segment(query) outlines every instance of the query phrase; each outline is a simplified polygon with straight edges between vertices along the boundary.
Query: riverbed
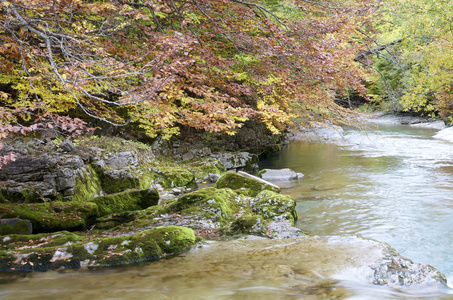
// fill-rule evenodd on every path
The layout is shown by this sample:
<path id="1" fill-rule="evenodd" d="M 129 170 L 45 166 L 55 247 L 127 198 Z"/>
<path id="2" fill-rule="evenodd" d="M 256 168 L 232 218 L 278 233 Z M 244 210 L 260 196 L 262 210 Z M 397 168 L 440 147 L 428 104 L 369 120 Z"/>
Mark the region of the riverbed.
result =
<path id="1" fill-rule="evenodd" d="M 312 237 L 287 240 L 273 240 L 252 238 L 236 241 L 212 243 L 177 257 L 130 267 L 93 270 L 65 270 L 16 275 L 8 274 L 1 276 L 0 299 L 239 299 L 453 299 L 452 290 L 425 287 L 402 289 L 371 285 L 369 265 L 381 255 L 381 244 L 366 239 L 372 239 L 388 243 L 404 256 L 414 261 L 432 265 L 453 280 L 453 258 L 450 254 L 453 240 L 453 143 L 433 138 L 438 131 L 408 126 L 380 125 L 372 130 L 347 130 L 343 139 L 332 143 L 294 142 L 275 156 L 259 163 L 261 168 L 290 168 L 305 175 L 301 180 L 281 184 L 283 193 L 292 195 L 296 199 L 299 217 L 296 226 Z M 324 239 L 315 236 L 343 236 Z"/>

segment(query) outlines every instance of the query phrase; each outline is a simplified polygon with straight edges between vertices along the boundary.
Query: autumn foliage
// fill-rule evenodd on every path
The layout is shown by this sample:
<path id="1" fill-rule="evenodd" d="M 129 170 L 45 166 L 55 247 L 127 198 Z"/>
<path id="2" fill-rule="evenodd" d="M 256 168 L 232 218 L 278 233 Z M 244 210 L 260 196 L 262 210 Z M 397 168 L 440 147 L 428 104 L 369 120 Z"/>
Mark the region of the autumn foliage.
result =
<path id="1" fill-rule="evenodd" d="M 119 126 L 135 123 L 142 128 L 152 137 L 160 135 L 166 138 L 178 133 L 181 125 L 203 130 L 233 134 L 247 119 L 261 120 L 274 134 L 287 127 L 296 117 L 307 126 L 312 120 L 327 119 L 339 122 L 348 122 L 348 111 L 336 105 L 333 99 L 350 89 L 364 93 L 362 82 L 364 75 L 354 57 L 364 45 L 354 38 L 357 27 L 366 27 L 375 6 L 373 1 L 278 1 L 204 0 L 183 1 L 171 0 L 124 0 L 102 1 L 60 0 L 0 0 L 0 108 L 2 133 L 32 130 L 50 124 L 45 120 L 73 114 L 76 110 L 87 116 Z"/>

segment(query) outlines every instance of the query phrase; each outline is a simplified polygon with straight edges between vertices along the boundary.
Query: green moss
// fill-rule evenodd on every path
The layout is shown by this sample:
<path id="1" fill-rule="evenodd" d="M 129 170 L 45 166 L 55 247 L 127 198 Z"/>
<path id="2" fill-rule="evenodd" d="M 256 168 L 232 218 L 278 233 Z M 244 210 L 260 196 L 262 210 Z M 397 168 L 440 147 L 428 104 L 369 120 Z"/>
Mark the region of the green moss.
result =
<path id="1" fill-rule="evenodd" d="M 56 201 L 58 202 L 30 204 L 0 204 L 0 215 L 3 215 L 3 218 L 15 218 L 17 217 L 32 222 L 34 233 L 45 232 L 50 232 L 64 230 L 71 230 L 71 231 L 84 229 L 89 223 L 90 219 L 95 217 L 97 214 L 97 205 L 93 203 L 63 202 Z"/>
<path id="2" fill-rule="evenodd" d="M 185 252 L 189 250 L 196 242 L 196 238 L 195 234 L 193 230 L 185 227 L 175 226 L 165 226 L 161 227 L 158 227 L 145 231 L 140 234 L 135 235 L 144 238 L 148 238 L 153 240 L 157 243 L 164 253 L 169 254 L 177 254 Z"/>
<path id="3" fill-rule="evenodd" d="M 98 175 L 91 166 L 87 166 L 87 167 L 82 174 L 77 180 L 74 190 L 74 194 L 71 199 L 72 201 L 81 202 L 85 202 L 89 201 L 101 193 L 102 189 L 101 185 L 101 181 Z"/>
<path id="4" fill-rule="evenodd" d="M 188 162 L 183 162 L 182 167 L 192 171 L 191 172 L 194 174 L 196 180 L 199 181 L 206 180 L 209 174 L 221 174 L 226 171 L 224 166 L 219 160 L 212 158 L 206 157 L 201 158 L 196 158 Z"/>
<path id="5" fill-rule="evenodd" d="M 212 215 L 217 216 L 217 220 L 221 222 L 222 225 L 226 225 L 233 217 L 234 213 L 238 211 L 238 205 L 235 199 L 238 195 L 230 189 L 218 189 L 210 187 L 212 188 L 204 188 L 187 194 L 181 197 L 175 202 L 170 205 L 170 211 L 178 211 L 184 213 L 191 213 L 195 211 L 203 211 L 208 219 L 212 219 Z"/>
<path id="6" fill-rule="evenodd" d="M 140 210 L 157 204 L 159 199 L 159 195 L 157 191 L 153 189 L 147 189 L 145 190 L 131 190 L 111 195 L 96 198 L 92 200 L 98 207 L 98 214 L 101 216 L 110 215 L 123 212 L 136 210 Z"/>
<path id="7" fill-rule="evenodd" d="M 267 184 L 254 179 L 245 177 L 238 174 L 234 172 L 230 171 L 225 174 L 216 182 L 215 187 L 219 189 L 222 188 L 229 188 L 234 190 L 240 193 L 245 195 L 254 197 L 263 190 L 269 190 L 277 192 L 280 192 L 280 189 L 272 185 Z"/>
<path id="8" fill-rule="evenodd" d="M 230 231 L 234 233 L 255 234 L 259 234 L 261 235 L 266 234 L 267 227 L 267 223 L 264 218 L 260 215 L 255 215 L 248 213 L 236 218 L 231 225 Z"/>
<path id="9" fill-rule="evenodd" d="M 0 203 L 38 203 L 43 202 L 41 195 L 34 189 L 30 187 L 24 187 L 19 191 L 15 191 L 11 190 L 3 189 L 0 190 Z"/>
<path id="10" fill-rule="evenodd" d="M 156 174 L 155 177 L 155 182 L 161 185 L 165 188 L 182 187 L 186 186 L 189 187 L 196 187 L 195 178 L 191 170 L 185 168 L 173 166 L 162 166 L 164 167 L 154 168 L 153 169 Z"/>
<path id="11" fill-rule="evenodd" d="M 280 194 L 270 191 L 265 190 L 258 194 L 254 200 L 252 211 L 256 213 L 261 215 L 267 219 L 272 219 L 278 216 L 282 216 L 290 221 L 293 226 L 296 219 L 297 220 L 296 204 L 294 200 L 289 196 Z"/>
<path id="12" fill-rule="evenodd" d="M 0 235 L 15 234 L 28 234 L 30 233 L 30 229 L 29 225 L 25 220 L 21 220 L 14 224 L 15 225 L 5 224 L 0 226 Z"/>
<path id="13" fill-rule="evenodd" d="M 142 189 L 149 188 L 153 182 L 156 176 L 153 172 L 134 170 L 134 171 L 128 169 L 127 174 L 117 174 L 115 175 L 107 173 L 103 173 L 101 176 L 101 181 L 103 190 L 108 194 L 112 194 L 124 191 L 131 189 Z"/>

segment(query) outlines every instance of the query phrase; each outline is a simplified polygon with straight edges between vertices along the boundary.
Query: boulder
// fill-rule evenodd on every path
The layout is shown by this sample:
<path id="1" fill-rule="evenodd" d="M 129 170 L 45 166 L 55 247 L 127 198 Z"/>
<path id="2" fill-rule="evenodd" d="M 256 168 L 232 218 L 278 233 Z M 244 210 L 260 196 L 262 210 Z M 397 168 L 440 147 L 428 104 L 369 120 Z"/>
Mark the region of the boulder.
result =
<path id="1" fill-rule="evenodd" d="M 263 190 L 272 190 L 270 191 L 280 192 L 280 188 L 277 186 L 258 177 L 249 174 L 244 172 L 240 172 L 236 173 L 232 171 L 228 172 L 218 179 L 215 185 L 216 188 L 229 188 L 239 192 L 244 193 L 250 196 L 255 196 Z"/>
<path id="2" fill-rule="evenodd" d="M 90 219 L 94 219 L 97 215 L 97 205 L 93 203 L 64 202 L 57 201 L 53 202 L 26 204 L 0 204 L 0 215 L 4 218 L 18 218 L 30 221 L 33 225 L 33 233 L 46 232 L 50 232 L 64 230 L 84 230 L 89 224 Z"/>
<path id="3" fill-rule="evenodd" d="M 17 218 L 11 218 L 9 219 L 0 219 L 0 235 L 17 234 L 31 234 L 33 231 L 33 227 L 30 221 Z"/>
<path id="4" fill-rule="evenodd" d="M 128 211 L 141 210 L 149 207 L 158 204 L 159 200 L 159 193 L 154 189 L 147 189 L 143 190 L 129 190 L 124 192 L 98 197 L 90 200 L 97 205 L 98 209 L 98 215 L 103 216 L 111 214 L 120 213 Z"/>
<path id="5" fill-rule="evenodd" d="M 276 220 L 283 218 L 289 220 L 293 226 L 297 219 L 296 204 L 294 200 L 290 196 L 286 195 L 279 194 L 273 191 L 268 190 L 264 190 L 257 195 L 256 196 L 251 203 L 252 208 L 252 212 L 261 215 L 267 219 Z"/>
<path id="6" fill-rule="evenodd" d="M 294 180 L 301 179 L 304 175 L 301 173 L 297 173 L 292 170 L 288 168 L 284 168 L 286 169 L 265 169 L 261 170 L 258 174 L 259 177 L 265 180 L 276 181 L 281 181 Z"/>

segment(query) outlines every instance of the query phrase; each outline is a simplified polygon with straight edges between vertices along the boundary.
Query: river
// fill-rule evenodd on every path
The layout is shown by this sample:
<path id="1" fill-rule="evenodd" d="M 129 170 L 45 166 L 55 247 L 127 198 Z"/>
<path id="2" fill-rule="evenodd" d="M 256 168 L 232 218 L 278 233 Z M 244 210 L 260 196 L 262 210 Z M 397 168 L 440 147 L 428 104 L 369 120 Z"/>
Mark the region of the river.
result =
<path id="1" fill-rule="evenodd" d="M 297 201 L 299 219 L 296 226 L 312 236 L 359 236 L 388 243 L 404 256 L 414 261 L 433 265 L 453 281 L 453 257 L 450 253 L 453 240 L 453 143 L 433 138 L 437 131 L 406 126 L 382 125 L 373 130 L 347 130 L 344 139 L 337 143 L 318 143 L 294 142 L 275 156 L 259 163 L 261 168 L 290 168 L 305 175 L 301 180 L 283 184 L 283 193 L 292 195 Z M 255 239 L 214 244 L 171 259 L 129 267 L 98 270 L 68 270 L 0 277 L 0 299 L 270 299 L 453 299 L 450 290 L 401 290 L 375 286 L 353 278 L 360 273 L 360 264 L 366 264 L 368 260 L 357 258 L 366 253 L 371 257 L 375 249 L 373 245 L 360 242 L 353 238 L 349 244 L 313 239 L 304 241 Z M 355 271 L 342 272 L 345 267 Z"/>

